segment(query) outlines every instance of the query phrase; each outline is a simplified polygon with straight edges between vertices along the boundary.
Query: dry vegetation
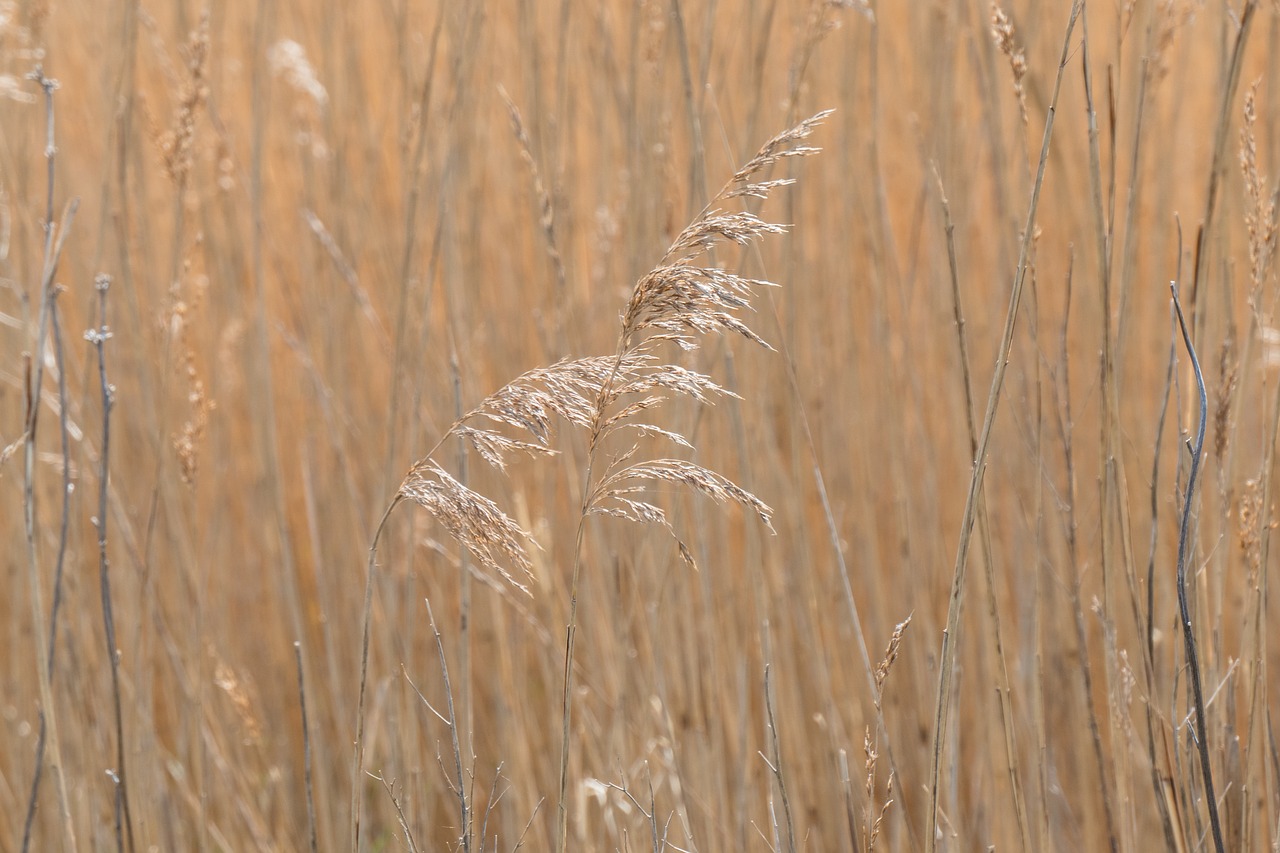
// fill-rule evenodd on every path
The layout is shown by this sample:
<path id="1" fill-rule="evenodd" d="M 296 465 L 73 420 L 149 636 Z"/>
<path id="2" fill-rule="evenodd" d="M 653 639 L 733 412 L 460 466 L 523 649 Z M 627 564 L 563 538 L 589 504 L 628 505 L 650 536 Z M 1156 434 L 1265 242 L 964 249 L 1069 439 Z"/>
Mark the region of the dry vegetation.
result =
<path id="1" fill-rule="evenodd" d="M 1269 577 L 1280 382 L 1276 240 L 1280 133 L 1280 7 L 1248 0 L 1139 0 L 1112 4 L 722 0 L 594 3 L 0 3 L 0 534 L 8 544 L 0 628 L 0 851 L 87 850 L 976 850 L 1274 850 L 1280 843 L 1280 749 L 1273 727 Z M 1169 295 L 1175 280 L 1205 384 L 1204 405 Z M 1181 576 L 1197 643 L 1186 645 L 1179 610 Z"/>

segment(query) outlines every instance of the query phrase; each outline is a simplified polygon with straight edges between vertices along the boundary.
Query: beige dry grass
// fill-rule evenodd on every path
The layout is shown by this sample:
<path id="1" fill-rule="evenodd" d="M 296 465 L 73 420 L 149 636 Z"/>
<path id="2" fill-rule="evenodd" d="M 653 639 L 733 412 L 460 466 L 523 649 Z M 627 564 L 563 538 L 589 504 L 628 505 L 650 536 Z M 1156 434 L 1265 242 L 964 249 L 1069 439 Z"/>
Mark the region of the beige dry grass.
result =
<path id="1" fill-rule="evenodd" d="M 1274 3 L 1157 0 L 1089 7 L 1070 39 L 1037 213 L 1026 221 L 1071 2 L 882 3 L 646 0 L 625 4 L 64 3 L 0 3 L 0 534 L 10 544 L 0 616 L 0 850 L 21 850 L 41 731 L 47 742 L 27 849 L 117 849 L 117 802 L 121 845 L 139 850 L 349 849 L 358 800 L 360 849 L 553 850 L 560 821 L 567 850 L 922 850 L 934 812 L 940 849 L 1212 849 L 1175 587 L 1179 526 L 1199 408 L 1188 359 L 1175 342 L 1168 283 L 1177 279 L 1208 386 L 1209 430 L 1191 521 L 1187 579 L 1207 706 L 1204 721 L 1226 848 L 1271 850 L 1280 838 L 1280 775 L 1273 735 L 1275 444 L 1280 418 L 1276 365 L 1276 163 L 1280 162 L 1280 17 Z M 939 697 L 943 637 L 988 384 L 999 359 L 1005 380 L 990 431 L 953 632 L 954 677 Z M 827 107 L 816 158 L 747 165 L 762 138 Z M 109 452 L 97 354 L 79 332 L 101 327 L 98 274 L 108 274 Z M 44 93 L 25 76 L 38 63 L 56 80 L 54 186 L 49 197 Z M 1022 250 L 1027 274 L 1004 360 L 999 346 Z M 384 519 L 363 620 L 370 537 L 391 497 L 406 505 Z M 106 650 L 100 567 L 106 567 L 118 657 Z"/>

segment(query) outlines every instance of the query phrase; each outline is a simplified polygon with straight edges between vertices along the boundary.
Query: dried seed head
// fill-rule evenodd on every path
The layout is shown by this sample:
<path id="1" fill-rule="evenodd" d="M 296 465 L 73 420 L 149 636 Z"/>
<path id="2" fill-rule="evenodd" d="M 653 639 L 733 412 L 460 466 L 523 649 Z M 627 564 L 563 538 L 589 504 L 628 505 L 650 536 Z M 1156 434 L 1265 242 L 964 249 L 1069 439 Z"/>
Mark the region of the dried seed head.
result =
<path id="1" fill-rule="evenodd" d="M 726 243 L 742 245 L 786 229 L 749 212 L 729 213 L 719 207 L 736 198 L 763 199 L 792 180 L 763 178 L 762 172 L 785 158 L 811 154 L 818 149 L 799 145 L 830 112 L 820 113 L 773 138 L 731 178 L 703 212 L 675 238 L 660 264 L 637 282 L 623 316 L 619 347 L 614 355 L 566 360 L 522 374 L 461 417 L 442 438 L 460 437 L 488 463 L 502 471 L 511 453 L 554 454 L 550 441 L 555 420 L 562 419 L 588 432 L 589 453 L 595 453 L 603 439 L 623 429 L 690 447 L 686 437 L 638 418 L 677 394 L 705 403 L 731 393 L 706 376 L 668 362 L 656 353 L 666 343 L 692 350 L 701 335 L 731 331 L 768 346 L 741 318 L 759 289 L 771 283 L 746 278 L 699 260 L 713 247 Z M 530 536 L 492 502 L 452 478 L 428 455 L 412 467 L 397 494 L 424 507 L 487 568 L 525 590 L 501 565 L 508 562 L 528 574 L 531 566 L 525 546 Z M 589 488 L 584 512 L 661 526 L 675 535 L 664 511 L 644 497 L 654 484 L 675 482 L 719 502 L 732 501 L 752 510 L 769 529 L 773 510 L 757 497 L 721 475 L 679 458 L 632 462 L 640 449 L 634 445 L 607 463 Z M 528 140 L 517 110 L 508 102 L 515 131 L 529 160 Z M 692 564 L 690 550 L 677 539 L 681 556 Z"/>
<path id="2" fill-rule="evenodd" d="M 327 106 L 329 98 L 327 91 L 319 80 L 315 70 L 308 58 L 304 47 L 299 43 L 291 39 L 280 39 L 268 50 L 267 59 L 273 74 L 282 76 L 292 88 L 308 97 L 321 111 Z"/>
<path id="3" fill-rule="evenodd" d="M 1252 281 L 1253 286 L 1251 296 L 1256 308 L 1261 288 L 1275 250 L 1277 234 L 1277 200 L 1280 190 L 1268 193 L 1266 177 L 1260 173 L 1254 129 L 1256 121 L 1256 96 L 1262 78 L 1257 78 L 1246 93 L 1243 109 L 1243 122 L 1240 133 L 1240 161 L 1245 184 L 1246 204 L 1245 220 L 1248 231 Z"/>
<path id="4" fill-rule="evenodd" d="M 492 501 L 463 485 L 429 459 L 412 468 L 399 488 L 399 495 L 420 505 L 436 518 L 455 539 L 467 548 L 484 567 L 499 574 L 503 579 L 527 593 L 528 587 L 514 578 L 502 564 L 509 563 L 530 577 L 532 567 L 524 543 L 532 541 L 531 537 Z"/>
<path id="5" fill-rule="evenodd" d="M 1027 72 L 1027 64 L 1024 48 L 1016 41 L 1014 27 L 1008 16 L 994 1 L 991 6 L 991 32 L 997 47 L 1008 59 L 1013 76 L 1014 91 L 1017 96 L 1023 125 L 1028 124 L 1028 114 L 1023 80 Z"/>
<path id="6" fill-rule="evenodd" d="M 1219 356 L 1219 381 L 1217 386 L 1214 425 L 1214 451 L 1217 458 L 1224 459 L 1228 444 L 1231 406 L 1238 380 L 1238 356 L 1236 352 L 1234 327 L 1223 340 Z"/>
<path id="7" fill-rule="evenodd" d="M 175 185 L 183 186 L 190 171 L 193 161 L 195 130 L 198 115 L 208 96 L 206 69 L 210 44 L 210 15 L 207 9 L 202 16 L 199 27 L 190 34 L 186 48 L 186 77 L 183 82 L 172 125 L 160 138 L 160 146 L 166 173 Z"/>
<path id="8" fill-rule="evenodd" d="M 1262 489 L 1259 480 L 1251 479 L 1246 482 L 1243 494 L 1241 496 L 1238 510 L 1240 522 L 1239 543 L 1248 571 L 1248 581 L 1250 588 L 1255 588 L 1261 568 L 1261 554 L 1262 532 L 1264 521 L 1262 507 Z"/>
<path id="9" fill-rule="evenodd" d="M 881 700 L 884 685 L 888 674 L 898 655 L 902 638 L 913 617 L 909 614 L 906 619 L 896 625 L 891 635 L 884 658 L 876 667 L 875 675 L 876 703 L 878 707 Z"/>
<path id="10" fill-rule="evenodd" d="M 539 207 L 539 223 L 542 228 L 548 256 L 553 266 L 557 279 L 557 293 L 562 293 L 566 285 L 567 273 L 558 246 L 555 221 L 555 210 L 552 198 L 546 187 L 534 156 L 532 143 L 520 112 L 503 87 L 499 86 L 499 93 L 506 106 L 513 132 L 520 148 L 520 155 L 531 176 L 534 191 Z"/>
<path id="11" fill-rule="evenodd" d="M 625 466 L 609 475 L 599 486 L 599 499 L 592 502 L 604 505 L 609 501 L 635 492 L 638 483 L 669 482 L 685 486 L 719 503 L 734 502 L 754 511 L 763 523 L 771 530 L 772 509 L 757 497 L 716 472 L 684 460 L 674 459 L 657 459 Z"/>

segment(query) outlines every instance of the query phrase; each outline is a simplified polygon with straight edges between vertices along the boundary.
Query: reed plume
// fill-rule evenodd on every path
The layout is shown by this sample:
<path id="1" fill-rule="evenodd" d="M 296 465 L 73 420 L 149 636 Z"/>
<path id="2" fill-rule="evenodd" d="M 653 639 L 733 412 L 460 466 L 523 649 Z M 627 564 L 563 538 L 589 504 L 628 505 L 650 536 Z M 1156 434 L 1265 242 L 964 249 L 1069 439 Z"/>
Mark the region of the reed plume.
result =
<path id="1" fill-rule="evenodd" d="M 685 436 L 649 422 L 646 414 L 678 395 L 704 404 L 734 394 L 708 376 L 670 362 L 663 352 L 695 350 L 702 336 L 729 332 L 770 349 L 745 320 L 754 296 L 772 282 L 742 276 L 715 265 L 710 253 L 725 244 L 744 246 L 764 236 L 786 232 L 786 226 L 766 221 L 751 210 L 728 211 L 728 204 L 752 205 L 794 179 L 766 177 L 784 159 L 814 154 L 818 149 L 802 144 L 831 112 L 821 112 L 772 138 L 736 172 L 695 219 L 678 234 L 657 265 L 638 280 L 622 314 L 617 345 L 612 355 L 567 359 L 523 373 L 458 418 L 427 453 L 411 467 L 382 515 L 369 550 L 355 762 L 353 767 L 352 842 L 358 848 L 365 691 L 372 592 L 378 542 L 392 510 L 404 500 L 420 505 L 480 562 L 488 582 L 504 581 L 527 593 L 532 537 L 493 501 L 471 489 L 447 472 L 433 457 L 449 438 L 460 438 L 486 462 L 502 472 L 512 454 L 555 455 L 551 440 L 557 419 L 587 433 L 587 462 L 572 576 L 566 643 L 558 845 L 563 850 L 568 763 L 571 676 L 585 525 L 588 517 L 601 516 L 660 526 L 676 539 L 681 556 L 692 565 L 693 558 L 663 510 L 646 497 L 656 483 L 679 484 L 718 502 L 734 502 L 750 510 L 768 527 L 774 512 L 765 502 L 719 473 L 681 458 L 642 458 L 639 438 L 649 436 L 665 439 L 679 448 L 693 448 Z M 598 466 L 601 446 L 610 438 L 629 435 L 633 437 L 630 446 Z"/>
<path id="2" fill-rule="evenodd" d="M 587 431 L 590 456 L 609 437 L 623 433 L 664 438 L 684 449 L 693 447 L 683 435 L 647 422 L 642 416 L 677 395 L 705 404 L 733 394 L 708 376 L 672 363 L 657 352 L 668 343 L 684 351 L 696 349 L 701 335 L 731 332 L 771 349 L 743 318 L 755 294 L 772 282 L 744 277 L 709 263 L 710 250 L 726 242 L 743 246 L 765 235 L 785 232 L 787 227 L 766 221 L 753 212 L 727 212 L 720 207 L 735 199 L 766 199 L 773 189 L 793 183 L 792 179 L 763 179 L 758 176 L 783 159 L 813 153 L 818 149 L 799 145 L 829 113 L 824 111 L 773 138 L 729 180 L 703 212 L 677 236 L 658 265 L 638 281 L 623 315 L 615 354 L 567 359 L 523 373 L 458 418 L 428 453 L 411 466 L 391 503 L 409 500 L 423 507 L 485 567 L 524 591 L 528 589 L 513 570 L 526 575 L 530 568 L 527 547 L 533 539 L 493 502 L 462 485 L 433 459 L 448 439 L 461 438 L 484 461 L 502 472 L 512 454 L 555 455 L 551 440 L 557 419 Z M 671 528 L 662 509 L 637 497 L 648 483 L 679 483 L 717 501 L 740 503 L 769 525 L 772 508 L 722 475 L 682 459 L 637 459 L 638 443 L 612 459 L 599 476 L 589 476 L 582 515 L 604 515 Z"/>

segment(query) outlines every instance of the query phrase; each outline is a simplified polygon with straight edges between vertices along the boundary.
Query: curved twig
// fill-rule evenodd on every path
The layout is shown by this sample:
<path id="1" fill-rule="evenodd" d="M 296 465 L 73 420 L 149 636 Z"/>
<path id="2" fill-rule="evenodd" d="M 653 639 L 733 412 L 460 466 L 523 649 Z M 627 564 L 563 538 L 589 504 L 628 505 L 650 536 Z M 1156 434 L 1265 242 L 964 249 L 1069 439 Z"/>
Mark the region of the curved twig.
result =
<path id="1" fill-rule="evenodd" d="M 1205 710 L 1197 652 L 1186 592 L 1186 566 L 1192 501 L 1202 455 L 1207 417 L 1207 394 L 1201 369 L 1179 301 L 1176 281 L 1171 283 L 1171 293 L 1183 339 L 1193 367 L 1199 395 L 1199 420 L 1195 442 L 1191 448 L 1191 464 L 1184 501 L 1179 537 L 1177 564 L 1177 589 L 1182 626 L 1195 708 L 1198 750 L 1203 773 L 1208 812 L 1217 853 L 1224 853 L 1224 845 L 1218 813 L 1206 733 Z"/>

